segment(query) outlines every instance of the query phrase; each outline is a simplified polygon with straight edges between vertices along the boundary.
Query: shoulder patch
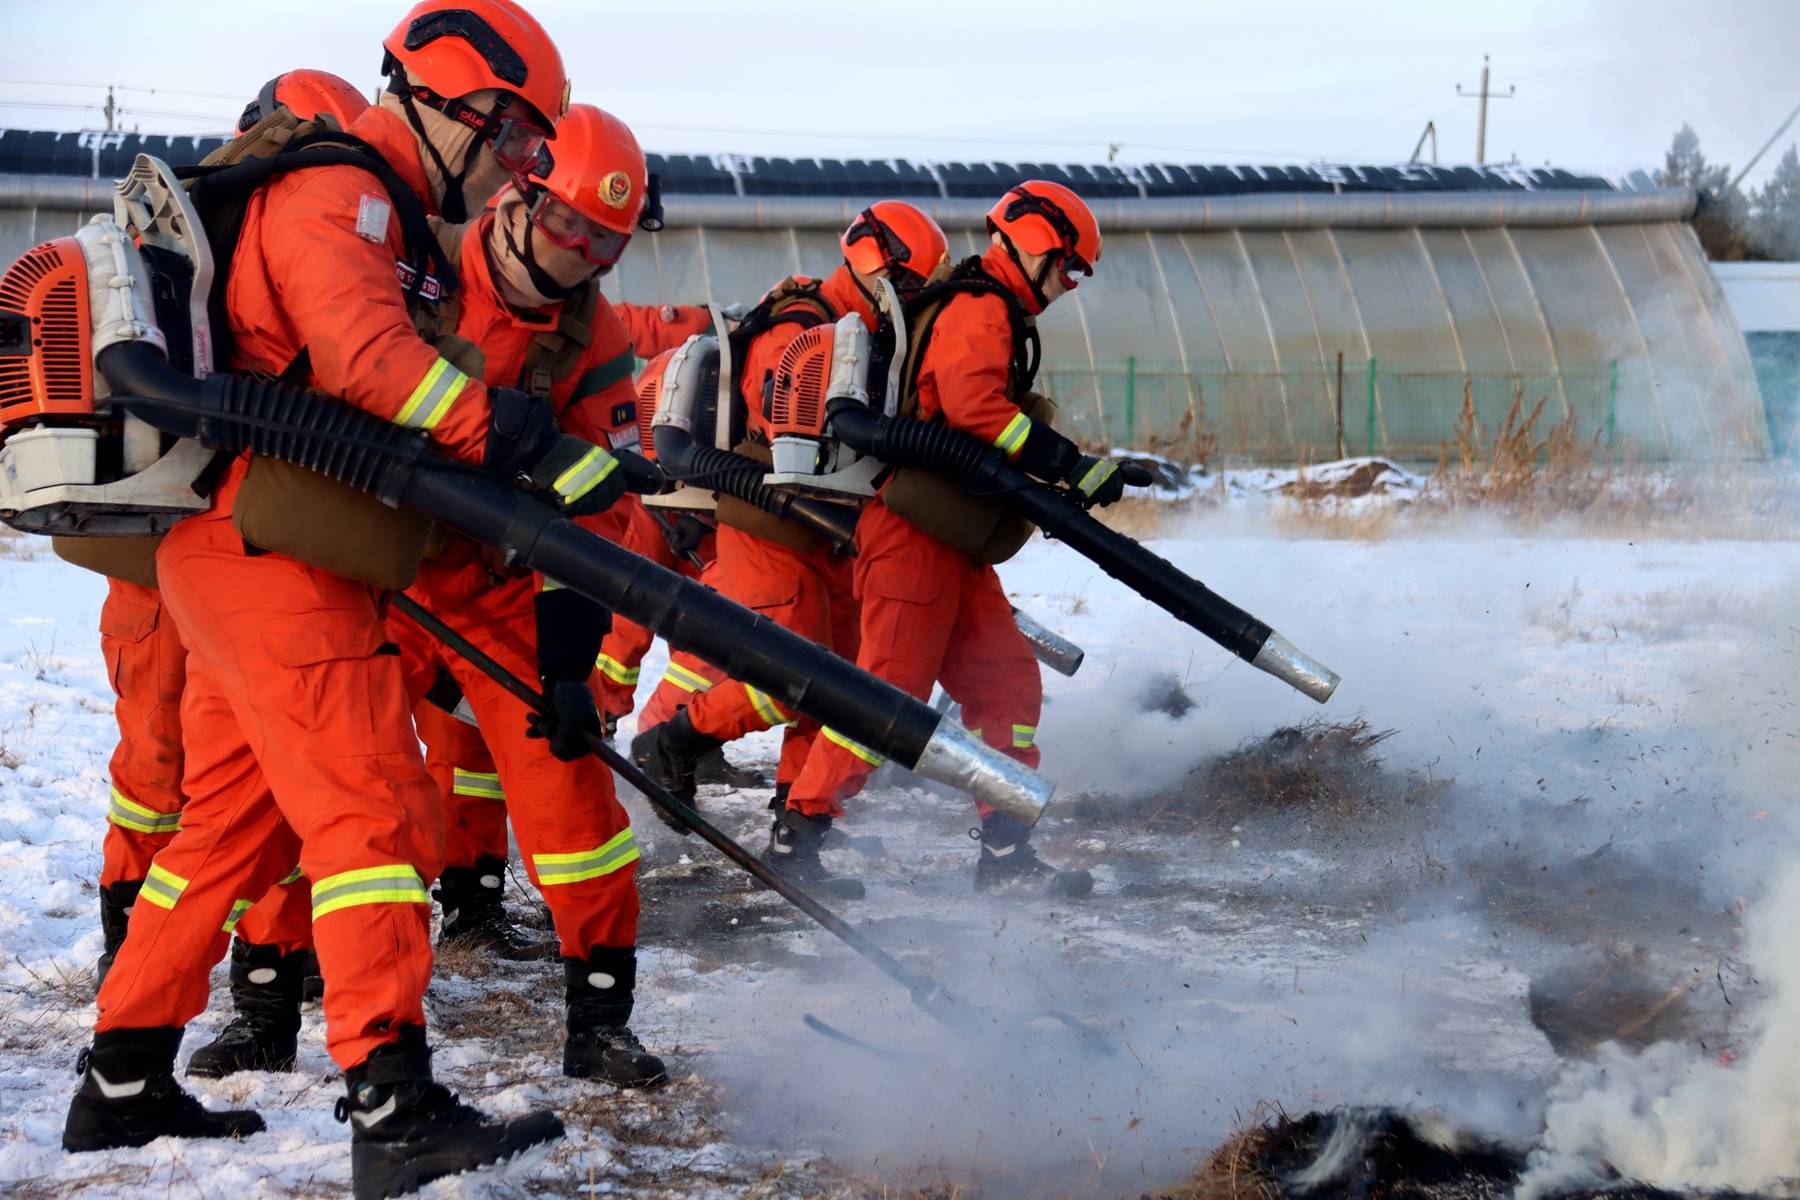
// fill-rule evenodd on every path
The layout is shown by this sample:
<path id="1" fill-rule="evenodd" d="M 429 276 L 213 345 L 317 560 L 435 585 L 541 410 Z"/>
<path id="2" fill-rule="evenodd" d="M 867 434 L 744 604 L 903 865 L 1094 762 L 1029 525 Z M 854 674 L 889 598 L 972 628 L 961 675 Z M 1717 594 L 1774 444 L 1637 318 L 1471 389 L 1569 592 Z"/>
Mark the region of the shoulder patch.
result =
<path id="1" fill-rule="evenodd" d="M 388 231 L 392 210 L 391 203 L 386 196 L 370 192 L 363 192 L 359 199 L 355 230 L 358 236 L 374 244 L 383 244 L 387 241 Z"/>

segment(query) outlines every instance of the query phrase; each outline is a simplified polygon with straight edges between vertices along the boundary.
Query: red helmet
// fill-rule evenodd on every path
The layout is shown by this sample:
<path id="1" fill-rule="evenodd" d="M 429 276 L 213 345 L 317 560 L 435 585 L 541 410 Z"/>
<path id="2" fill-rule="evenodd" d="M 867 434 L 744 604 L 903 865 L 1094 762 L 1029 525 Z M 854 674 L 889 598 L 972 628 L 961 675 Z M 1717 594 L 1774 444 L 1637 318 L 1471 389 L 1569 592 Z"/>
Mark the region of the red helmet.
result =
<path id="1" fill-rule="evenodd" d="M 858 272 L 871 276 L 885 267 L 898 292 L 916 291 L 924 286 L 948 259 L 948 241 L 936 221 L 920 209 L 902 201 L 881 201 L 863 210 L 842 235 L 839 242 L 847 263 Z"/>
<path id="2" fill-rule="evenodd" d="M 590 104 L 573 105 L 561 123 L 555 149 L 545 148 L 524 187 L 532 220 L 550 240 L 567 248 L 582 248 L 590 262 L 607 267 L 616 261 L 645 214 L 649 191 L 645 157 L 633 133 L 620 119 Z"/>
<path id="3" fill-rule="evenodd" d="M 311 69 L 300 69 L 283 73 L 265 83 L 254 100 L 246 107 L 238 123 L 238 133 L 244 132 L 279 106 L 285 107 L 302 120 L 309 120 L 323 113 L 335 119 L 340 127 L 348 125 L 370 106 L 368 100 L 348 81 L 330 72 Z"/>
<path id="4" fill-rule="evenodd" d="M 1072 190 L 1053 181 L 1031 180 L 1010 189 L 987 214 L 988 230 L 1000 232 L 1019 252 L 1036 255 L 1061 251 L 1066 271 L 1079 271 L 1090 276 L 1101 256 L 1102 240 L 1098 224 L 1090 209 Z"/>
<path id="5" fill-rule="evenodd" d="M 544 139 L 554 137 L 556 124 L 568 110 L 569 85 L 559 50 L 535 19 L 513 0 L 420 0 L 383 43 L 387 53 L 384 68 L 393 90 L 413 97 L 476 129 L 504 164 L 518 172 L 529 169 Z M 500 89 L 503 98 L 495 111 L 484 113 L 460 103 L 460 98 L 485 89 Z M 515 108 L 514 98 L 524 101 L 525 109 Z"/>

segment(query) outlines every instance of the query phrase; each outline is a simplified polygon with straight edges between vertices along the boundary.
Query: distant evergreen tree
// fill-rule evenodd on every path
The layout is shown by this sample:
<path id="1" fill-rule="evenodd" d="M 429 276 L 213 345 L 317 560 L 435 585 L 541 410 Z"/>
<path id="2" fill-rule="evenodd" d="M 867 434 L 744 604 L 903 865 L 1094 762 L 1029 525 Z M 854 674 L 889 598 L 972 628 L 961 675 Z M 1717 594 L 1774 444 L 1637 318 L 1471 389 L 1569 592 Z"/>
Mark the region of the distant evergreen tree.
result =
<path id="1" fill-rule="evenodd" d="M 1665 159 L 1665 166 L 1655 177 L 1662 186 L 1690 186 L 1700 193 L 1700 207 L 1693 220 L 1695 231 L 1709 259 L 1716 261 L 1734 261 L 1760 257 L 1750 239 L 1750 205 L 1742 191 L 1730 185 L 1731 173 L 1728 165 L 1708 163 L 1700 149 L 1699 139 L 1692 127 L 1684 123 L 1675 136 Z"/>
<path id="2" fill-rule="evenodd" d="M 1756 250 L 1763 256 L 1786 261 L 1800 260 L 1800 151 L 1791 145 L 1778 163 L 1770 179 L 1754 197 L 1751 234 Z"/>

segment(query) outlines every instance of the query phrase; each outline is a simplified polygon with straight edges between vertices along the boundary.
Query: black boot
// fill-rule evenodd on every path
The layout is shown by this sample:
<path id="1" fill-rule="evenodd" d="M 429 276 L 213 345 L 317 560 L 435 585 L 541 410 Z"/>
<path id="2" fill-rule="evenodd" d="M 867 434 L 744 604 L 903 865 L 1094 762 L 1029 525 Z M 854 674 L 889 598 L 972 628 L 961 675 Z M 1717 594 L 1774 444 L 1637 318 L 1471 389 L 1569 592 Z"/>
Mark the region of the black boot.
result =
<path id="1" fill-rule="evenodd" d="M 820 851 L 832 829 L 832 817 L 809 817 L 791 809 L 785 809 L 775 816 L 763 862 L 773 870 L 794 882 L 832 898 L 847 900 L 863 899 L 866 889 L 859 879 L 830 872 L 821 861 Z"/>
<path id="2" fill-rule="evenodd" d="M 109 1030 L 95 1034 L 92 1048 L 81 1051 L 76 1067 L 83 1079 L 68 1111 L 62 1141 L 65 1151 L 79 1152 L 143 1146 L 163 1136 L 194 1138 L 244 1137 L 265 1129 L 261 1116 L 251 1111 L 211 1111 L 179 1086 L 172 1072 L 183 1030 L 176 1027 Z"/>
<path id="3" fill-rule="evenodd" d="M 562 1122 L 548 1110 L 533 1110 L 522 1117 L 502 1122 L 462 1103 L 451 1091 L 433 1081 L 423 1028 L 403 1025 L 399 1040 L 375 1049 L 363 1063 L 344 1072 L 349 1095 L 337 1103 L 335 1115 L 352 1126 L 352 1192 L 356 1200 L 376 1200 L 410 1194 L 428 1182 L 500 1165 L 559 1140 L 565 1131 Z"/>
<path id="4" fill-rule="evenodd" d="M 970 833 L 980 839 L 980 851 L 975 880 L 977 891 L 1003 891 L 1069 898 L 1083 897 L 1092 892 L 1093 878 L 1085 869 L 1059 870 L 1038 857 L 1028 840 L 1030 829 L 1014 817 L 996 811 L 983 820 L 982 827 Z"/>
<path id="5" fill-rule="evenodd" d="M 129 917 L 143 883 L 141 880 L 121 880 L 100 889 L 100 914 L 103 937 L 103 952 L 96 964 L 97 985 L 103 982 L 126 935 Z"/>
<path id="6" fill-rule="evenodd" d="M 302 976 L 302 999 L 304 1005 L 322 1005 L 324 983 L 315 951 L 306 950 L 295 952 L 301 962 Z"/>
<path id="7" fill-rule="evenodd" d="M 448 867 L 443 871 L 433 895 L 444 911 L 439 945 L 464 944 L 486 950 L 507 961 L 541 961 L 557 956 L 554 943 L 526 941 L 506 917 L 502 901 L 506 861 L 494 856 L 480 856 L 473 867 Z"/>
<path id="8" fill-rule="evenodd" d="M 733 764 L 726 756 L 721 746 L 716 746 L 699 756 L 695 763 L 695 779 L 697 784 L 719 785 L 737 789 L 760 787 L 765 779 L 759 772 Z"/>
<path id="9" fill-rule="evenodd" d="M 657 784 L 691 807 L 696 807 L 696 769 L 698 761 L 707 753 L 722 746 L 721 739 L 698 733 L 693 729 L 686 706 L 681 706 L 670 719 L 635 737 L 631 745 L 631 758 Z M 653 805 L 653 809 L 664 824 L 685 836 L 691 831 L 662 813 L 660 807 Z"/>
<path id="10" fill-rule="evenodd" d="M 563 1073 L 572 1078 L 596 1078 L 623 1088 L 651 1088 L 667 1082 L 668 1076 L 662 1059 L 646 1051 L 628 1026 L 634 1003 L 636 961 L 635 948 L 594 947 L 586 960 L 564 957 L 567 1006 L 567 1029 Z"/>
<path id="11" fill-rule="evenodd" d="M 284 954 L 276 946 L 252 944 L 235 937 L 231 949 L 229 976 L 235 1015 L 218 1037 L 192 1054 L 186 1070 L 188 1077 L 218 1078 L 242 1071 L 290 1071 L 294 1069 L 307 955 L 303 952 Z"/>

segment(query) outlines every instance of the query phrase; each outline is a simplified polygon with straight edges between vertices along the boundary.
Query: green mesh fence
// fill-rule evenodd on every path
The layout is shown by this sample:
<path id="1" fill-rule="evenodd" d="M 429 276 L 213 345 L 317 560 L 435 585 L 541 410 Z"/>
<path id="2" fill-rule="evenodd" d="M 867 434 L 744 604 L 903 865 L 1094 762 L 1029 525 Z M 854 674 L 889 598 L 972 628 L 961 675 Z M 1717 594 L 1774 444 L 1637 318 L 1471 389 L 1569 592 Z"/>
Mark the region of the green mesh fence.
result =
<path id="1" fill-rule="evenodd" d="M 1621 376 L 1616 363 L 1591 374 L 1544 374 L 1387 371 L 1375 359 L 1345 360 L 1341 380 L 1335 367 L 1234 372 L 1219 365 L 1187 365 L 1129 359 L 1098 364 L 1046 363 L 1037 386 L 1059 404 L 1058 428 L 1087 443 L 1157 451 L 1179 458 L 1280 464 L 1373 454 L 1407 462 L 1435 462 L 1444 443 L 1453 443 L 1467 388 L 1485 444 L 1501 429 L 1516 399 L 1527 416 L 1542 398 L 1546 407 L 1533 431 L 1539 441 L 1572 413 L 1576 438 L 1651 460 L 1668 457 L 1668 431 L 1652 420 L 1644 429 L 1619 421 L 1620 408 L 1632 404 L 1631 388 L 1649 385 Z M 1655 410 L 1658 401 L 1652 396 L 1635 411 Z"/>

